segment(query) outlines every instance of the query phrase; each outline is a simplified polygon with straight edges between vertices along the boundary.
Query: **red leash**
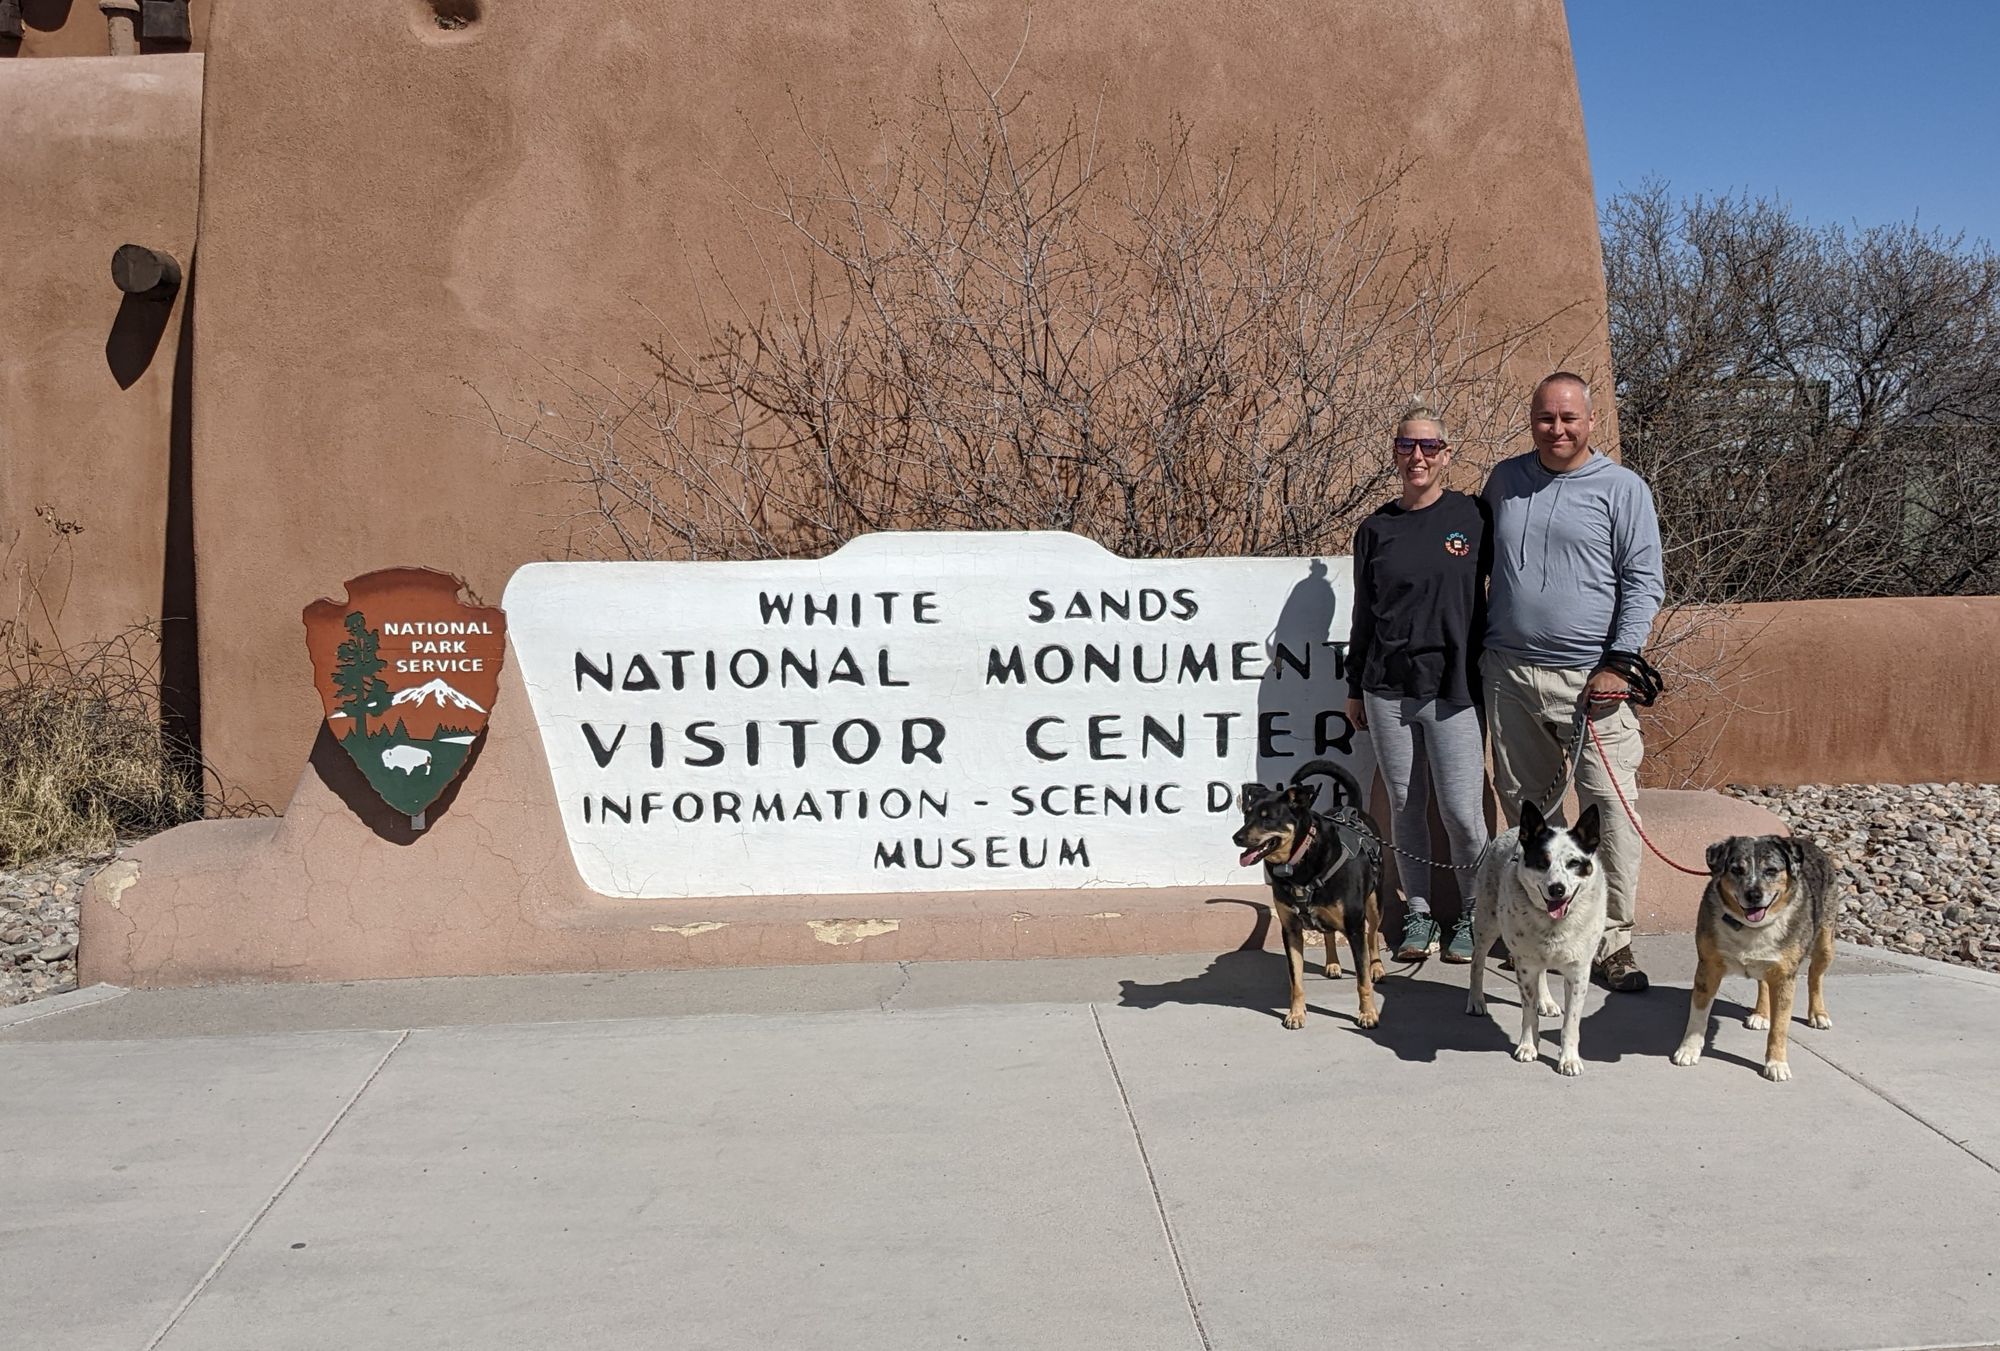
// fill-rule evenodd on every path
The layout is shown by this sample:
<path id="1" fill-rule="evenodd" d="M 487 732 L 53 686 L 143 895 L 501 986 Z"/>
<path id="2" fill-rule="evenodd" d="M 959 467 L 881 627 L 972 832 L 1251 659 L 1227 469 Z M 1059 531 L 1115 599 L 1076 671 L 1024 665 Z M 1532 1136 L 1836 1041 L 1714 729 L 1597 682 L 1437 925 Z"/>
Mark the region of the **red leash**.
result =
<path id="1" fill-rule="evenodd" d="M 1679 864 L 1663 853 L 1647 836 L 1632 807 L 1625 797 L 1610 764 L 1607 753 L 1598 734 L 1594 720 L 1586 715 L 1585 722 L 1615 793 L 1628 818 L 1644 843 L 1660 860 L 1681 873 L 1693 876 L 1710 876 L 1707 868 L 1695 869 Z M 1624 692 L 1594 696 L 1595 699 L 1616 700 L 1629 698 Z"/>

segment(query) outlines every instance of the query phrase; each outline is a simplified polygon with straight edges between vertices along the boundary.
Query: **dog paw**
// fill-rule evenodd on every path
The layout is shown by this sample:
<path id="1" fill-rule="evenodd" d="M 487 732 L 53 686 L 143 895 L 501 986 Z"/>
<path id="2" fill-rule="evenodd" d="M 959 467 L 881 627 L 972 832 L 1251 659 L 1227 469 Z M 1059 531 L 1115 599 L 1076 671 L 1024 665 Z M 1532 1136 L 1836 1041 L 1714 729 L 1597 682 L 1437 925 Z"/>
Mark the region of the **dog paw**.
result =
<path id="1" fill-rule="evenodd" d="M 1483 999 L 1472 998 L 1468 997 L 1465 1009 L 1466 1014 L 1473 1016 L 1483 1016 L 1487 1013 L 1486 1005 Z"/>
<path id="2" fill-rule="evenodd" d="M 1325 968 L 1323 973 L 1326 979 L 1333 980 L 1337 980 L 1341 978 L 1343 973 L 1341 968 L 1330 965 Z"/>
<path id="3" fill-rule="evenodd" d="M 1531 1044 L 1522 1044 L 1515 1047 L 1512 1053 L 1513 1059 L 1522 1063 L 1529 1063 L 1537 1060 L 1537 1048 Z"/>
<path id="4" fill-rule="evenodd" d="M 1357 1025 L 1364 1029 L 1372 1029 L 1378 1026 L 1380 1021 L 1380 1016 L 1378 1012 L 1372 1010 L 1357 1014 Z"/>
<path id="5" fill-rule="evenodd" d="M 1781 1082 L 1788 1081 L 1792 1075 L 1787 1062 L 1780 1060 L 1766 1061 L 1762 1071 L 1763 1077 L 1774 1082 Z"/>
<path id="6" fill-rule="evenodd" d="M 1539 1016 L 1546 1018 L 1556 1018 L 1562 1015 L 1562 1006 L 1552 999 L 1541 1001 L 1538 1005 Z"/>
<path id="7" fill-rule="evenodd" d="M 1744 1024 L 1747 1028 L 1754 1030 L 1767 1030 L 1770 1026 L 1770 1019 L 1766 1016 L 1753 1013 L 1745 1017 Z"/>
<path id="8" fill-rule="evenodd" d="M 1822 1030 L 1830 1029 L 1833 1024 L 1829 1015 L 1822 1013 L 1808 1017 L 1808 1026 L 1815 1029 Z"/>
<path id="9" fill-rule="evenodd" d="M 1697 1045 L 1684 1045 L 1672 1052 L 1671 1063 L 1677 1066 L 1691 1066 L 1697 1064 L 1702 1054 L 1702 1048 Z"/>
<path id="10" fill-rule="evenodd" d="M 1385 978 L 1385 969 L 1384 965 L 1379 959 L 1372 963 L 1370 974 L 1371 981 L 1379 981 Z"/>
<path id="11" fill-rule="evenodd" d="M 1583 1066 L 1580 1058 L 1573 1056 L 1565 1056 L 1559 1062 L 1557 1067 L 1559 1074 L 1571 1077 L 1580 1075 L 1583 1071 Z"/>
<path id="12" fill-rule="evenodd" d="M 1297 1013 L 1287 1012 L 1283 1018 L 1283 1026 L 1289 1030 L 1298 1030 L 1303 1028 L 1305 1024 L 1305 1015 L 1301 1012 Z"/>

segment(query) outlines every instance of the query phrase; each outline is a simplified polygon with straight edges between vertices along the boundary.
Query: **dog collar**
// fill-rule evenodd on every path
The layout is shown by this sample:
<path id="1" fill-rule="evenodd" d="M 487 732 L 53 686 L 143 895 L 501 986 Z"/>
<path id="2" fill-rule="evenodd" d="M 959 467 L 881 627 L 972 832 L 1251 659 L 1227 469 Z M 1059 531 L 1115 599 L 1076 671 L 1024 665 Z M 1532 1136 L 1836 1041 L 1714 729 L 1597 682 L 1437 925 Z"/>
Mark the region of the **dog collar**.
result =
<path id="1" fill-rule="evenodd" d="M 1291 856 L 1286 861 L 1284 865 L 1287 869 L 1295 867 L 1298 861 L 1306 856 L 1316 839 L 1317 833 L 1317 822 L 1310 826 Z"/>
<path id="2" fill-rule="evenodd" d="M 1292 850 L 1292 856 L 1281 863 L 1264 863 L 1273 877 L 1290 877 L 1293 868 L 1298 866 L 1298 861 L 1312 850 L 1312 842 L 1320 836 L 1320 825 L 1315 821 L 1306 828 L 1306 834 L 1298 843 L 1298 847 Z"/>
<path id="3" fill-rule="evenodd" d="M 1746 927 L 1743 921 L 1739 920 L 1724 907 L 1720 912 L 1722 920 L 1732 928 L 1740 930 Z"/>

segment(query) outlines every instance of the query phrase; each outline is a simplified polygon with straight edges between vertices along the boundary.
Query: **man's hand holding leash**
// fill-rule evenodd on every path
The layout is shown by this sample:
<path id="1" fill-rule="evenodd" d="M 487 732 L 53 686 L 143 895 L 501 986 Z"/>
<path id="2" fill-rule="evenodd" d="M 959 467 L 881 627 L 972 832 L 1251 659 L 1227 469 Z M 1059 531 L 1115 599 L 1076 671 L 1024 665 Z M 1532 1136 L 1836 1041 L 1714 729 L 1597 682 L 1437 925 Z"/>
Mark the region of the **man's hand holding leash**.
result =
<path id="1" fill-rule="evenodd" d="M 1600 669 L 1589 678 L 1583 697 L 1591 718 L 1596 719 L 1607 716 L 1622 702 L 1631 698 L 1631 683 L 1615 671 Z"/>

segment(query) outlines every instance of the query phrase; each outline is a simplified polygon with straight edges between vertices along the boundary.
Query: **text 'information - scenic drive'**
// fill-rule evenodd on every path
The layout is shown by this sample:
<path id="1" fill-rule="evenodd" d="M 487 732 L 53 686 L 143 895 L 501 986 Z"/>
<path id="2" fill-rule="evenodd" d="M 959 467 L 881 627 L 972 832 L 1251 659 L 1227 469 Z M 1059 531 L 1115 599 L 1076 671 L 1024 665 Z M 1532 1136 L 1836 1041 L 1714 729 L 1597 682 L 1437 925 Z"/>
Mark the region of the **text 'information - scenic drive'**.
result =
<path id="1" fill-rule="evenodd" d="M 1245 881 L 1228 836 L 1241 783 L 1282 781 L 1313 758 L 1334 759 L 1368 782 L 1367 746 L 1343 714 L 1349 559 L 1125 560 L 1080 537 L 1058 533 L 888 533 L 862 537 L 824 560 L 702 563 L 544 563 L 518 570 L 503 601 L 579 872 L 596 892 L 641 897 L 1214 885 Z"/>

